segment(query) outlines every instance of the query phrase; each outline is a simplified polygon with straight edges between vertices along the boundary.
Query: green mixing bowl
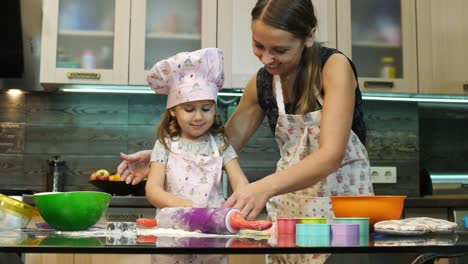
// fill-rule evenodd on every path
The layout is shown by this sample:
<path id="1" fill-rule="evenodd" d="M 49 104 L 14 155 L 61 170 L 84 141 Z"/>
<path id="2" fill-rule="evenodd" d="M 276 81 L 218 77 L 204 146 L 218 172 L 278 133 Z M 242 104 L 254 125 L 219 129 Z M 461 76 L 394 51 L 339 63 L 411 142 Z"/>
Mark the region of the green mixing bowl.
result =
<path id="1" fill-rule="evenodd" d="M 74 192 L 46 192 L 34 194 L 36 205 L 41 215 L 48 224 L 57 230 L 64 231 L 74 231 L 85 230 L 96 224 L 103 215 L 108 207 L 111 199 L 111 195 L 103 192 L 85 191 L 76 191 Z"/>

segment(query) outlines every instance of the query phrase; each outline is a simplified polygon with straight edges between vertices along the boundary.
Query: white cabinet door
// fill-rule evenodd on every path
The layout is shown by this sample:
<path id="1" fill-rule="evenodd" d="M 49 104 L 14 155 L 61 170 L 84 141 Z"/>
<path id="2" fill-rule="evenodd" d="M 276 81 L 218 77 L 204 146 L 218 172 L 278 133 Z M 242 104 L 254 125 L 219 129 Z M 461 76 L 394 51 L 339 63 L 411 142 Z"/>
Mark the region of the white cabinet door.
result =
<path id="1" fill-rule="evenodd" d="M 225 58 L 225 88 L 244 88 L 248 81 L 258 70 L 262 65 L 260 61 L 255 57 L 252 50 L 251 31 L 251 17 L 250 13 L 257 0 L 220 0 L 218 3 L 218 47 L 223 50 Z M 322 42 L 329 47 L 336 47 L 335 0 L 312 0 L 315 8 L 319 26 L 318 31 L 318 41 Z"/>
<path id="2" fill-rule="evenodd" d="M 42 40 L 40 74 L 40 82 L 44 84 L 54 84 L 58 83 L 69 84 L 128 84 L 128 76 L 129 26 L 131 4 L 130 0 L 44 0 L 43 5 Z"/>
<path id="3" fill-rule="evenodd" d="M 356 66 L 359 77 L 360 88 L 366 92 L 417 93 L 417 72 L 416 31 L 415 19 L 416 9 L 414 0 L 337 0 L 337 31 L 338 49 L 352 59 Z"/>
<path id="4" fill-rule="evenodd" d="M 156 62 L 183 51 L 191 51 L 206 47 L 216 47 L 217 0 L 180 0 L 174 1 L 156 0 L 43 0 L 43 16 L 40 82 L 45 85 L 52 84 L 146 85 L 146 72 Z"/>
<path id="5" fill-rule="evenodd" d="M 464 0 L 453 0 L 449 1 L 437 0 L 417 0 L 418 47 L 419 85 L 419 93 L 444 94 L 455 94 L 468 95 L 468 52 L 466 48 L 468 40 L 468 21 L 466 13 L 468 9 L 468 1 Z"/>
<path id="6" fill-rule="evenodd" d="M 158 61 L 184 51 L 191 51 L 207 47 L 216 47 L 216 34 L 217 0 L 179 0 L 175 1 L 159 0 L 155 0 L 137 1 L 132 2 L 131 20 L 129 85 L 147 85 L 146 78 L 146 72 Z"/>

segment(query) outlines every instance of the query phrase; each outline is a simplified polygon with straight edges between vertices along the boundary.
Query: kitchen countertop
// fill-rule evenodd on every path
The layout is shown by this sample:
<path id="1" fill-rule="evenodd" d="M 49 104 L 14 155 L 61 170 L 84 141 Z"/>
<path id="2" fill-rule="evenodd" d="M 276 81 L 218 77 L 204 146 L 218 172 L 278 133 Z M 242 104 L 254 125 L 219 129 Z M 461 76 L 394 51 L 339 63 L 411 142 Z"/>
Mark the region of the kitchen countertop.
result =
<path id="1" fill-rule="evenodd" d="M 323 253 L 386 253 L 390 252 L 411 253 L 435 253 L 445 256 L 463 254 L 468 253 L 468 232 L 457 232 L 452 234 L 411 237 L 396 237 L 374 234 L 370 234 L 368 238 L 363 239 L 356 245 L 347 245 L 333 246 L 333 239 L 328 245 L 317 245 L 312 243 L 324 243 L 319 239 L 311 239 L 311 244 L 299 246 L 293 241 L 283 242 L 279 241 L 274 243 L 267 240 L 256 240 L 252 238 L 230 237 L 157 237 L 153 236 L 135 237 L 102 236 L 98 237 L 89 236 L 75 237 L 69 237 L 60 232 L 31 229 L 23 230 L 0 230 L 0 252 L 35 253 L 108 253 L 131 254 L 187 254 L 187 247 L 194 254 L 300 254 Z"/>
<path id="2" fill-rule="evenodd" d="M 408 197 L 405 201 L 405 208 L 468 208 L 468 195 L 464 195 L 443 195 L 420 197 Z M 110 203 L 109 207 L 120 207 L 143 208 L 154 208 L 147 200 L 145 196 L 113 196 Z M 36 204 L 32 195 L 23 195 L 23 201 L 32 205 Z"/>

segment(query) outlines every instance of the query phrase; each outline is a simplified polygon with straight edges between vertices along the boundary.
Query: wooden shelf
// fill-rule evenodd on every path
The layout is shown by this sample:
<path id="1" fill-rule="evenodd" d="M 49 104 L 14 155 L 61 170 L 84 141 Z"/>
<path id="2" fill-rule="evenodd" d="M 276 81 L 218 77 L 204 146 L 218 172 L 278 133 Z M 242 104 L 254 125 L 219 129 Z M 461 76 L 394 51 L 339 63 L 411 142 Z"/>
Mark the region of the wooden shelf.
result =
<path id="1" fill-rule="evenodd" d="M 91 30 L 63 30 L 59 32 L 59 36 L 67 36 L 86 37 L 113 37 L 115 32 L 111 31 Z"/>
<path id="2" fill-rule="evenodd" d="M 175 39 L 184 40 L 199 40 L 201 39 L 201 35 L 200 34 L 180 33 L 174 33 L 156 32 L 150 32 L 146 34 L 146 37 L 149 39 L 172 39 L 177 40 Z"/>
<path id="3" fill-rule="evenodd" d="M 353 47 L 371 47 L 378 48 L 391 48 L 395 49 L 402 48 L 402 46 L 401 45 L 391 44 L 383 42 L 369 41 L 353 41 L 352 44 Z"/>

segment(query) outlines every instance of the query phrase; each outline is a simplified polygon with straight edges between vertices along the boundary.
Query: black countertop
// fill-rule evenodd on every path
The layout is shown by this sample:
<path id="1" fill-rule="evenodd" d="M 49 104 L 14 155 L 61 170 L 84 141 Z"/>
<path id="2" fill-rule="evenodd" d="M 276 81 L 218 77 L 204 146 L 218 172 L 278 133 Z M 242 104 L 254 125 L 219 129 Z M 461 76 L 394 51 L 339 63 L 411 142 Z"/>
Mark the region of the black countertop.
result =
<path id="1" fill-rule="evenodd" d="M 0 230 L 0 252 L 35 253 L 108 253 L 131 254 L 185 254 L 189 253 L 194 254 L 299 254 L 324 253 L 386 253 L 390 252 L 411 253 L 436 253 L 445 256 L 468 253 L 468 232 L 461 231 L 452 234 L 411 237 L 395 237 L 375 234 L 371 234 L 366 238 L 362 238 L 358 244 L 353 244 L 335 246 L 332 239 L 330 244 L 314 244 L 324 241 L 316 238 L 310 240 L 310 244 L 304 245 L 296 245 L 294 241 L 285 243 L 278 240 L 273 243 L 266 240 L 256 240 L 252 238 L 232 237 L 164 237 L 146 236 L 130 237 L 106 236 L 96 237 L 92 236 L 84 237 L 70 237 L 59 232 L 29 229 L 23 230 Z"/>

